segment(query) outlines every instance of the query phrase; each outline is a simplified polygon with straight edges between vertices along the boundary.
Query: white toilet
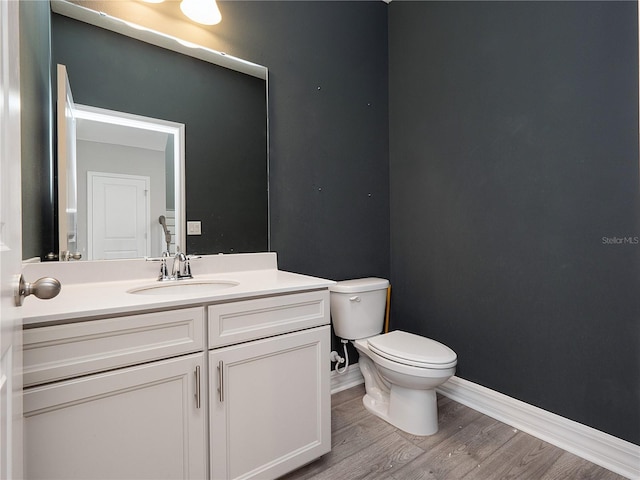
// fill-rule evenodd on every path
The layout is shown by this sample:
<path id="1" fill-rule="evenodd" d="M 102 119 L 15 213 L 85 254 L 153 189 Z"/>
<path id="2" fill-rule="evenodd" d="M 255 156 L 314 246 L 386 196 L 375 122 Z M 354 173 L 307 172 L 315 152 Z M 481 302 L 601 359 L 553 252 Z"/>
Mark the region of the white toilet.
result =
<path id="1" fill-rule="evenodd" d="M 435 434 L 438 429 L 437 404 L 435 388 L 454 375 L 457 362 L 456 353 L 448 347 L 434 340 L 402 331 L 394 331 L 384 334 L 379 334 L 383 329 L 387 291 L 389 284 L 388 280 L 377 278 L 365 278 L 339 282 L 330 288 L 330 303 L 332 322 L 336 336 L 346 340 L 352 340 L 355 347 L 360 352 L 359 364 L 365 383 L 365 394 L 363 402 L 367 410 L 405 432 L 423 436 Z"/>

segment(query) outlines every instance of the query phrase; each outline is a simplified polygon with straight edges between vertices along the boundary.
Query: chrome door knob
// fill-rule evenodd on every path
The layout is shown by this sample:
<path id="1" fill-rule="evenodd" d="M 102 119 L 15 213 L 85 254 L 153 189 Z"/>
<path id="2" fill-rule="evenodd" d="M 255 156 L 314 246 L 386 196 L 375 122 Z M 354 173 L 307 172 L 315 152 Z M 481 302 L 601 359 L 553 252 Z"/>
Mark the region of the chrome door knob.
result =
<path id="1" fill-rule="evenodd" d="M 39 279 L 32 283 L 25 282 L 24 278 L 21 274 L 14 296 L 16 306 L 21 306 L 23 302 L 24 298 L 32 294 L 38 298 L 43 299 L 50 299 L 56 297 L 59 293 L 61 289 L 61 284 L 59 280 L 51 277 L 44 277 Z"/>

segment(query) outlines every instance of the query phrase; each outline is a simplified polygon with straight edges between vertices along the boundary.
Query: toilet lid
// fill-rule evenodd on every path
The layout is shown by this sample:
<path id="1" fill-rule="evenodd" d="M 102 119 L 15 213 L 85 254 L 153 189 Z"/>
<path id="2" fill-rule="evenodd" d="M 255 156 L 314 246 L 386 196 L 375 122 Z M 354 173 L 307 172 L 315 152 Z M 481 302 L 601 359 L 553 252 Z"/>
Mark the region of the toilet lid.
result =
<path id="1" fill-rule="evenodd" d="M 426 368 L 432 368 L 439 369 L 450 368 L 456 365 L 457 361 L 457 356 L 455 352 L 448 347 L 434 340 L 417 335 L 401 331 L 394 331 L 389 333 L 373 337 L 368 340 L 369 349 L 383 357 L 393 361 L 408 365 Z"/>
<path id="2" fill-rule="evenodd" d="M 356 279 L 341 281 L 338 282 L 334 285 L 329 287 L 330 292 L 341 293 L 355 293 L 366 292 L 384 289 L 387 289 L 389 285 L 389 280 L 372 277 Z"/>

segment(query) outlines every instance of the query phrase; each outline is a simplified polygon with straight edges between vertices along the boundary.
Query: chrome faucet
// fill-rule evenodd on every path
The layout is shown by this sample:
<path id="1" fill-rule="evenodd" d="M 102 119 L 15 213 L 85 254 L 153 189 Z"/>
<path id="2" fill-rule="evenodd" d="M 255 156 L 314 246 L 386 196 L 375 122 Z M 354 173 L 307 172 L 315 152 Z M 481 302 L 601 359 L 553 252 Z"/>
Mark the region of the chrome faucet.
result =
<path id="1" fill-rule="evenodd" d="M 170 261 L 171 256 L 168 251 L 164 251 L 161 257 L 154 258 L 148 257 L 144 257 L 148 261 L 157 261 L 161 262 L 160 271 L 158 278 L 159 281 L 169 281 L 193 278 L 190 266 L 190 260 L 201 258 L 200 256 L 190 255 L 186 255 L 182 252 L 180 252 L 179 247 L 176 246 L 176 252 L 173 258 L 173 261 L 170 274 L 168 262 Z"/>
<path id="2" fill-rule="evenodd" d="M 190 266 L 189 259 L 184 253 L 177 250 L 174 259 L 171 277 L 177 280 L 187 278 L 192 278 Z"/>

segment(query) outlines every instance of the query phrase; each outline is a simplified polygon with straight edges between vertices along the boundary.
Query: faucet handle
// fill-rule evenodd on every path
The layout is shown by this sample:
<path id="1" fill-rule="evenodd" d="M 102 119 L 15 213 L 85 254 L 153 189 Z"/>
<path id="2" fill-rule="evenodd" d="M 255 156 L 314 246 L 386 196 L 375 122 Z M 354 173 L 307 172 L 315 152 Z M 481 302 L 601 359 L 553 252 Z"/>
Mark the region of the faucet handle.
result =
<path id="1" fill-rule="evenodd" d="M 145 257 L 145 261 L 161 262 L 160 271 L 158 278 L 159 281 L 169 280 L 170 278 L 167 265 L 167 260 L 169 257 L 169 253 L 166 251 L 164 251 L 161 257 Z"/>
<path id="2" fill-rule="evenodd" d="M 189 260 L 189 258 L 187 257 L 184 263 L 182 275 L 183 278 L 193 278 L 192 275 Z"/>
<path id="3" fill-rule="evenodd" d="M 168 257 L 169 256 L 164 254 L 168 252 L 163 252 L 162 256 L 160 257 L 150 257 L 146 256 L 144 257 L 145 261 L 150 262 L 165 262 Z"/>
<path id="4" fill-rule="evenodd" d="M 198 259 L 202 258 L 201 255 L 187 255 L 185 258 L 184 266 L 184 270 L 183 272 L 185 277 L 189 278 L 193 278 L 192 275 L 190 265 L 190 260 Z"/>
<path id="5" fill-rule="evenodd" d="M 170 279 L 170 276 L 168 270 L 166 259 L 166 258 L 168 258 L 163 255 L 161 262 L 160 271 L 159 275 L 158 280 L 162 281 Z"/>

